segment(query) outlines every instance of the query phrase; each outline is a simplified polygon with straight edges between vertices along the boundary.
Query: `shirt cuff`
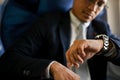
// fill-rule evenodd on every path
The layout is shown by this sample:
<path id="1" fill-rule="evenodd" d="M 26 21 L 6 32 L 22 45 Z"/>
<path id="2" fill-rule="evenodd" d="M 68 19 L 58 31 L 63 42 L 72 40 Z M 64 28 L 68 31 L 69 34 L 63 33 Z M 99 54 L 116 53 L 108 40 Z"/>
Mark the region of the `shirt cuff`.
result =
<path id="1" fill-rule="evenodd" d="M 55 62 L 57 61 L 52 61 L 48 66 L 46 70 L 46 78 L 51 78 L 50 73 L 50 66 Z"/>

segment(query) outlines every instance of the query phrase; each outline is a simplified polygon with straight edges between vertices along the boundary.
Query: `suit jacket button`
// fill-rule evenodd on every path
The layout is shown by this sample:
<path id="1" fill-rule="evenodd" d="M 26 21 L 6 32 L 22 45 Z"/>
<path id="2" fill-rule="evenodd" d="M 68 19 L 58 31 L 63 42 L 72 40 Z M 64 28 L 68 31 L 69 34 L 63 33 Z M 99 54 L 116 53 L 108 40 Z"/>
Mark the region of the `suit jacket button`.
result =
<path id="1" fill-rule="evenodd" d="M 29 76 L 31 72 L 28 70 L 24 70 L 23 73 L 24 74 L 22 75 Z"/>

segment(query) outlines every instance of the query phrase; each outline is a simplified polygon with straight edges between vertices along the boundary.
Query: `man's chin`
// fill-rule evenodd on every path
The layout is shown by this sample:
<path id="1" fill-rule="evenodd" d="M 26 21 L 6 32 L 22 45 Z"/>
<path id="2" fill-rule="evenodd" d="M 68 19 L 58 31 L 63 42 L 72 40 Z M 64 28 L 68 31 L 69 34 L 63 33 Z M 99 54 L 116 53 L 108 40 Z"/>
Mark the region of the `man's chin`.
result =
<path id="1" fill-rule="evenodd" d="M 91 22 L 93 20 L 91 19 L 83 19 L 82 22 Z"/>

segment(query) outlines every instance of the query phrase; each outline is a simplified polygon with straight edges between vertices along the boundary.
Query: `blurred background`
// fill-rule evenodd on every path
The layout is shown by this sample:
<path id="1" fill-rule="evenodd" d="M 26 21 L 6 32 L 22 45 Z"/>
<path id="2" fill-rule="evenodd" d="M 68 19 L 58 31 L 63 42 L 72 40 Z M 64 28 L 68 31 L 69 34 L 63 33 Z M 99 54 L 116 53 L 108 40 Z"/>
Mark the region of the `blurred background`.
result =
<path id="1" fill-rule="evenodd" d="M 110 27 L 113 33 L 117 35 L 119 38 L 120 36 L 120 0 L 109 0 L 108 4 L 107 13 L 107 18 L 108 22 L 110 25 Z M 108 73 L 107 71 L 108 76 L 108 80 L 120 80 L 120 66 L 117 66 L 109 62 L 108 65 Z"/>
<path id="2" fill-rule="evenodd" d="M 111 27 L 112 32 L 118 35 L 119 37 L 120 35 L 120 0 L 109 0 L 108 5 L 107 11 L 107 15 L 108 21 Z"/>

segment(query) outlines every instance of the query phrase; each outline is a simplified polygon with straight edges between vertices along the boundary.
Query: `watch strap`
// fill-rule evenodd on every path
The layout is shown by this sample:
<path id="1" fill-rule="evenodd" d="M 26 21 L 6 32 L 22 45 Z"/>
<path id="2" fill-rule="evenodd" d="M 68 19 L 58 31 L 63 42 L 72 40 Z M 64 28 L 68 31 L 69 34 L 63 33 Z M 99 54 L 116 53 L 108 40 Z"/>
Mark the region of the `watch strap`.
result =
<path id="1" fill-rule="evenodd" d="M 108 51 L 109 47 L 109 37 L 108 36 L 104 34 L 99 34 L 101 35 L 98 35 L 94 38 L 97 39 L 102 39 L 103 41 L 103 47 L 101 51 L 99 52 L 102 54 L 104 54 Z"/>

